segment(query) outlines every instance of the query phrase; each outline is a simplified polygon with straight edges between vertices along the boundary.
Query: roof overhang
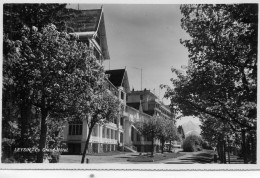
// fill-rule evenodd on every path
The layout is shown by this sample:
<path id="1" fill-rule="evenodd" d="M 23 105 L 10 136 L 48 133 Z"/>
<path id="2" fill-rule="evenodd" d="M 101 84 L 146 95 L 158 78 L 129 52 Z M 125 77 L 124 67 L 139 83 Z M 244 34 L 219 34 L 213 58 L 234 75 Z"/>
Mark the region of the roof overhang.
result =
<path id="1" fill-rule="evenodd" d="M 97 35 L 98 34 L 100 39 L 100 43 L 101 51 L 104 60 L 109 60 L 110 58 L 108 48 L 106 35 L 105 24 L 104 16 L 103 12 L 103 8 L 99 9 L 87 10 L 80 10 L 79 12 L 79 16 L 74 19 L 75 20 L 71 22 L 67 25 L 71 26 L 74 30 L 73 34 L 77 34 L 78 35 L 80 40 L 85 41 L 83 40 L 91 39 L 93 40 Z"/>
<path id="2" fill-rule="evenodd" d="M 100 43 L 102 52 L 104 59 L 105 60 L 109 60 L 110 58 L 109 52 L 108 49 L 106 34 L 105 26 L 105 22 L 104 18 L 103 9 L 102 10 L 101 15 L 98 27 L 95 34 L 96 36 L 99 31 L 99 37 L 101 42 Z"/>
<path id="3" fill-rule="evenodd" d="M 127 73 L 127 71 L 125 68 L 123 79 L 121 85 L 122 86 L 124 82 L 125 86 L 125 89 L 127 93 L 130 93 L 130 87 Z"/>

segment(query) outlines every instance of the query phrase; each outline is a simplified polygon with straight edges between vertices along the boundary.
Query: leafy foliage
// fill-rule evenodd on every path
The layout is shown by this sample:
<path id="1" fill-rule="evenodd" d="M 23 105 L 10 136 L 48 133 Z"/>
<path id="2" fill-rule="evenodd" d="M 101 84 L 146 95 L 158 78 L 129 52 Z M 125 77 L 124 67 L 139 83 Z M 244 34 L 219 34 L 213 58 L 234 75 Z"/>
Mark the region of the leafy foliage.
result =
<path id="1" fill-rule="evenodd" d="M 156 136 L 161 141 L 162 145 L 161 150 L 162 148 L 162 154 L 164 150 L 164 145 L 166 141 L 173 141 L 178 139 L 177 133 L 177 129 L 173 121 L 171 120 L 166 119 L 162 118 L 159 118 L 158 121 L 157 126 L 159 129 L 159 131 Z"/>
<path id="2" fill-rule="evenodd" d="M 45 147 L 47 128 L 47 122 L 48 118 L 53 118 L 61 120 L 65 118 L 72 118 L 80 117 L 83 112 L 83 108 L 79 105 L 81 101 L 90 101 L 95 98 L 96 91 L 103 91 L 102 87 L 106 78 L 103 67 L 99 65 L 89 48 L 81 42 L 77 42 L 77 37 L 63 32 L 59 33 L 54 25 L 50 25 L 43 28 L 40 33 L 35 26 L 31 30 L 25 26 L 20 31 L 21 36 L 20 40 L 12 41 L 5 35 L 4 42 L 4 57 L 3 66 L 4 72 L 3 76 L 4 90 L 12 89 L 12 94 L 15 94 L 17 103 L 26 101 L 26 103 L 39 109 L 40 113 L 41 125 L 40 149 Z M 90 109 L 96 109 L 95 107 Z"/>
<path id="3" fill-rule="evenodd" d="M 139 122 L 135 123 L 135 127 L 139 130 L 142 135 L 146 137 L 151 139 L 152 143 L 151 145 L 152 149 L 151 154 L 153 157 L 154 147 L 154 139 L 158 137 L 157 136 L 159 133 L 160 135 L 161 129 L 159 125 L 160 125 L 160 120 L 161 118 L 155 116 L 149 119 L 143 121 L 145 122 Z"/>
<path id="4" fill-rule="evenodd" d="M 122 115 L 123 107 L 123 105 L 116 96 L 113 95 L 110 91 L 105 89 L 100 94 L 100 90 L 97 94 L 91 94 L 91 100 L 85 100 L 81 98 L 79 98 L 77 105 L 79 105 L 80 106 L 77 111 L 80 114 L 81 118 L 85 118 L 87 120 L 88 128 L 88 134 L 84 149 L 83 151 L 81 163 L 84 163 L 86 152 L 88 148 L 90 137 L 93 129 L 96 124 L 101 124 L 101 125 L 106 123 L 111 122 L 115 119 L 116 119 Z"/>
<path id="5" fill-rule="evenodd" d="M 26 4 L 14 4 L 16 3 L 9 4 L 7 3 L 3 5 L 3 15 L 4 33 L 9 33 L 12 39 L 16 40 L 17 37 L 19 40 L 19 33 L 17 33 L 21 27 L 22 28 L 25 25 L 31 28 L 34 26 L 38 27 L 40 31 L 44 26 L 45 26 L 51 23 L 56 25 L 60 32 L 61 31 L 68 31 L 65 29 L 69 28 L 66 25 L 68 20 L 72 19 L 76 15 L 73 10 L 69 9 L 66 8 L 66 4 L 48 3 L 50 4 L 37 3 L 33 4 L 24 3 Z"/>
<path id="6" fill-rule="evenodd" d="M 188 48 L 190 61 L 185 74 L 176 69 L 171 69 L 177 75 L 177 79 L 171 79 L 174 88 L 167 87 L 166 97 L 170 98 L 172 107 L 184 115 L 190 115 L 201 116 L 202 113 L 207 118 L 215 117 L 211 122 L 221 122 L 222 125 L 226 125 L 236 133 L 242 132 L 243 129 L 250 133 L 256 131 L 256 107 L 257 103 L 256 99 L 257 89 L 257 36 L 258 26 L 257 22 L 258 16 L 258 5 L 254 4 L 233 4 L 225 5 L 221 4 L 215 5 L 206 5 L 182 5 L 181 10 L 183 17 L 181 21 L 183 29 L 190 35 L 191 39 L 180 41 L 184 46 Z M 217 127 L 218 123 L 213 125 Z"/>
<path id="7" fill-rule="evenodd" d="M 167 141 L 172 141 L 177 139 L 177 129 L 173 121 L 171 120 L 165 119 L 158 116 L 155 116 L 150 119 L 146 120 L 143 122 L 139 122 L 135 123 L 135 127 L 139 130 L 142 135 L 151 139 L 152 141 L 152 153 L 153 151 L 154 143 L 153 143 L 155 138 L 160 139 L 160 140 L 162 144 L 162 153 L 164 148 L 164 143 Z"/>
<path id="8" fill-rule="evenodd" d="M 199 136 L 195 135 L 188 135 L 190 136 L 186 137 L 183 143 L 183 151 L 186 152 L 192 152 L 199 151 L 201 148 L 202 143 L 202 139 Z"/>

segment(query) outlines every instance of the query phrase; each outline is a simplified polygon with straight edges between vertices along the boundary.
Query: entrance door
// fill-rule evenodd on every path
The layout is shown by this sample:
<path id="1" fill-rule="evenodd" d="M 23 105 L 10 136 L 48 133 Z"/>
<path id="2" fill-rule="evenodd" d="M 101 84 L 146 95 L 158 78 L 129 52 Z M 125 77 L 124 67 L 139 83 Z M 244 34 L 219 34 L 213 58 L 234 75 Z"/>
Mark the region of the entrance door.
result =
<path id="1" fill-rule="evenodd" d="M 81 151 L 81 144 L 79 143 L 68 143 L 68 148 L 69 154 L 74 155 L 80 155 Z"/>

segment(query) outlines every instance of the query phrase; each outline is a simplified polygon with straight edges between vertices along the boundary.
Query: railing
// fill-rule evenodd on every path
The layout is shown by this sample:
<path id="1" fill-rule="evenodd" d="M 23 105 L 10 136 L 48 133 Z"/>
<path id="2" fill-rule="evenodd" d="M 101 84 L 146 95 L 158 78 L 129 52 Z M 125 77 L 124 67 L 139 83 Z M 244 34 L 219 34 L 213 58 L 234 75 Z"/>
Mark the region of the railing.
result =
<path id="1" fill-rule="evenodd" d="M 146 120 L 151 118 L 152 116 L 149 115 L 141 112 L 131 107 L 127 106 L 126 105 L 126 109 L 124 115 L 128 117 L 131 122 L 144 122 Z"/>

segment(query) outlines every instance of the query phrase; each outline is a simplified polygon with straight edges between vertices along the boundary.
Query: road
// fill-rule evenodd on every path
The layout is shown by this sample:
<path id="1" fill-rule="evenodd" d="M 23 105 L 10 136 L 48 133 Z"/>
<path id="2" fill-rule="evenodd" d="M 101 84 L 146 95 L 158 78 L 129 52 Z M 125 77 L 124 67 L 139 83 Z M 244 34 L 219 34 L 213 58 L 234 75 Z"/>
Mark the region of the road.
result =
<path id="1" fill-rule="evenodd" d="M 213 160 L 214 151 L 210 151 L 206 150 L 205 151 L 195 152 L 181 152 L 185 154 L 185 155 L 175 158 L 173 158 L 165 160 L 153 162 L 128 162 L 127 159 L 131 157 L 135 157 L 138 156 L 138 153 L 128 153 L 116 155 L 108 156 L 97 156 L 87 155 L 86 158 L 88 158 L 90 164 L 95 163 L 109 163 L 130 164 L 192 164 L 196 163 L 201 164 L 211 163 Z M 63 163 L 80 163 L 81 157 L 81 155 L 61 155 L 60 161 L 58 162 Z"/>
<path id="2" fill-rule="evenodd" d="M 91 164 L 94 163 L 112 163 L 127 164 L 132 163 L 127 161 L 127 159 L 131 157 L 135 157 L 138 156 L 138 153 L 126 153 L 124 154 L 115 155 L 107 156 L 102 156 L 86 155 L 86 160 L 88 157 L 90 165 Z M 80 163 L 81 161 L 82 156 L 80 155 L 61 155 L 59 163 Z"/>
<path id="3" fill-rule="evenodd" d="M 204 151 L 194 152 L 181 152 L 179 153 L 184 153 L 185 155 L 175 158 L 171 159 L 163 160 L 159 162 L 162 164 L 208 164 L 213 162 L 213 159 L 214 151 L 208 150 L 202 150 Z"/>

